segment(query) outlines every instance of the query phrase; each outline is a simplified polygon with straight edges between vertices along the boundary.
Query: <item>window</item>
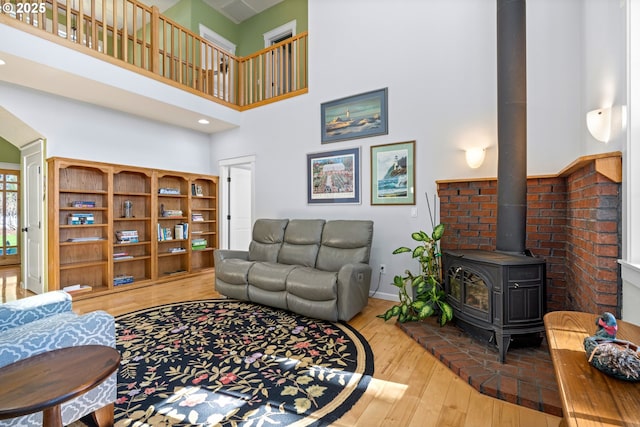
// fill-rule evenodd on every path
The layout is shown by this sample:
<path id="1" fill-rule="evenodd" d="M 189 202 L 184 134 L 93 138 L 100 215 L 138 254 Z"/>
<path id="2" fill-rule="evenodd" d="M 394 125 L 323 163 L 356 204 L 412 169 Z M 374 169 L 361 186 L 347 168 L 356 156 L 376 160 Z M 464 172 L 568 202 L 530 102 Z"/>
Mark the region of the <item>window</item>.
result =
<path id="1" fill-rule="evenodd" d="M 19 263 L 19 232 L 20 228 L 19 219 L 19 171 L 0 169 L 0 219 L 2 222 L 2 240 L 0 246 L 0 264 L 6 264 Z"/>

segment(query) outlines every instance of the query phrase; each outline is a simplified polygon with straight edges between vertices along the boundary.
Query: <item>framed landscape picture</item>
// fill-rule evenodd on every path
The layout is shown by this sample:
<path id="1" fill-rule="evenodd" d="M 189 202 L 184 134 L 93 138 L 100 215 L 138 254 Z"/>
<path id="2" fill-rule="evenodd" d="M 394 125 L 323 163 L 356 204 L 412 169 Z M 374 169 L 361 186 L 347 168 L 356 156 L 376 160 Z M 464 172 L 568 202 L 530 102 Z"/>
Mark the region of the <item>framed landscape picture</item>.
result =
<path id="1" fill-rule="evenodd" d="M 329 143 L 344 140 L 388 134 L 387 88 L 385 88 L 328 102 L 321 104 L 321 143 Z"/>
<path id="2" fill-rule="evenodd" d="M 371 146 L 371 205 L 415 205 L 415 141 Z"/>
<path id="3" fill-rule="evenodd" d="M 311 154 L 307 154 L 307 187 L 309 204 L 326 204 L 347 203 L 356 204 L 360 203 L 360 148 L 349 149 Z"/>

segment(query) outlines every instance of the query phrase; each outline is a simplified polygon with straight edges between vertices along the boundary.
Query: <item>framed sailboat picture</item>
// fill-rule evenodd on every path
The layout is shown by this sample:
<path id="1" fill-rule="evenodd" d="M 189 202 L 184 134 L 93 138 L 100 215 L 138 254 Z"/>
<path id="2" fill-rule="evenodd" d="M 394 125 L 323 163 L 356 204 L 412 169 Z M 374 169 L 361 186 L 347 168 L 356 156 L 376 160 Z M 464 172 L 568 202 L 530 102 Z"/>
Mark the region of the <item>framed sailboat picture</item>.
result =
<path id="1" fill-rule="evenodd" d="M 322 143 L 330 143 L 345 140 L 388 134 L 387 88 L 381 89 L 335 100 L 321 104 L 321 123 L 322 127 L 321 138 Z"/>

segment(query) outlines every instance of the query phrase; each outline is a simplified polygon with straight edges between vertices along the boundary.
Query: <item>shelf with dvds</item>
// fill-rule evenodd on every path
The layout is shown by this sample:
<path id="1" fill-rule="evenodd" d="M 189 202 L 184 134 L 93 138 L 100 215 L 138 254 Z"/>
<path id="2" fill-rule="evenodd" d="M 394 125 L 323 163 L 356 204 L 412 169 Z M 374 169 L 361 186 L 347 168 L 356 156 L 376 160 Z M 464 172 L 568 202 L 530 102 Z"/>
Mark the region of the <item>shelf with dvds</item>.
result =
<path id="1" fill-rule="evenodd" d="M 124 290 L 174 280 L 174 276 L 187 276 L 213 273 L 213 251 L 218 245 L 217 222 L 217 177 L 204 175 L 63 158 L 50 158 L 47 162 L 49 179 L 48 216 L 49 289 L 83 289 L 73 294 L 75 298 L 88 298 L 97 294 Z"/>

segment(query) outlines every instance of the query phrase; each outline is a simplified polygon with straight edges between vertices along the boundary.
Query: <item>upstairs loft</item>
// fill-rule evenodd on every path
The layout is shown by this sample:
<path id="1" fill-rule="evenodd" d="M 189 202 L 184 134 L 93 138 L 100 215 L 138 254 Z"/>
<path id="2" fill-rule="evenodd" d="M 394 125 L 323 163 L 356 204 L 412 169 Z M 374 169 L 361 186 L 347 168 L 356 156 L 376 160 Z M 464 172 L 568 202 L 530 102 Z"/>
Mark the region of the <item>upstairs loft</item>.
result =
<path id="1" fill-rule="evenodd" d="M 178 118 L 186 115 L 195 124 L 186 126 L 209 133 L 237 126 L 238 112 L 305 93 L 308 89 L 308 69 L 307 33 L 303 32 L 245 57 L 233 55 L 159 13 L 158 7 L 147 6 L 134 0 L 96 0 L 72 1 L 45 0 L 31 3 L 20 0 L 0 0 L 0 39 L 13 43 L 0 43 L 0 59 L 9 58 L 8 65 L 0 69 L 0 80 L 54 93 L 162 121 L 184 126 L 184 120 Z M 213 123 L 204 126 L 195 122 L 198 114 Z M 88 85 L 95 88 L 90 100 L 85 99 Z M 118 106 L 115 98 L 136 101 Z M 51 87 L 67 80 L 66 87 Z M 78 94 L 74 97 L 74 87 L 82 87 Z"/>

